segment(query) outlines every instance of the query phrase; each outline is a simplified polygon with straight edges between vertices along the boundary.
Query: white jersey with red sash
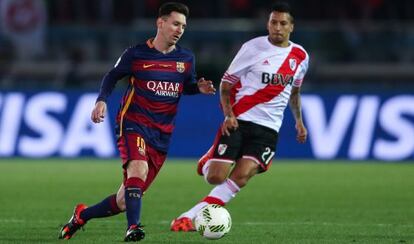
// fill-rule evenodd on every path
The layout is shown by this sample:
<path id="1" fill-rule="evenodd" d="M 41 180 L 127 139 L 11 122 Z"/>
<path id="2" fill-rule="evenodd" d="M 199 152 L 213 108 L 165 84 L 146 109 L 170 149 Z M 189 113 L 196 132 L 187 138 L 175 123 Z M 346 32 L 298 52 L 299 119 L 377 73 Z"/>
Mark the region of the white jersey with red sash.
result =
<path id="1" fill-rule="evenodd" d="M 284 48 L 273 45 L 270 43 L 267 36 L 261 36 L 253 39 L 245 43 L 238 52 L 222 79 L 222 82 L 228 82 L 233 84 L 231 100 L 233 107 L 233 111 L 238 119 L 251 122 L 268 127 L 278 132 L 281 126 L 283 118 L 283 113 L 288 103 L 290 97 L 292 86 L 300 87 L 307 70 L 308 69 L 309 57 L 304 48 L 297 44 L 289 41 L 289 46 Z"/>

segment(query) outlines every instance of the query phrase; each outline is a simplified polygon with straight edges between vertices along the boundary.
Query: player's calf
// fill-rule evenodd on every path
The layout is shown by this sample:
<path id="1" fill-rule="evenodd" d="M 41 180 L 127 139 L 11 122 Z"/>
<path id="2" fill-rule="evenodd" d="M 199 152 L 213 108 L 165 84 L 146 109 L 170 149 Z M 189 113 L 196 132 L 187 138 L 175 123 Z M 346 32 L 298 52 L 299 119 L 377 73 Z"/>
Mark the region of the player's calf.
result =
<path id="1" fill-rule="evenodd" d="M 224 182 L 227 178 L 227 176 L 223 176 L 219 174 L 216 174 L 208 173 L 205 178 L 206 178 L 206 181 L 210 184 L 214 185 L 218 185 Z"/>

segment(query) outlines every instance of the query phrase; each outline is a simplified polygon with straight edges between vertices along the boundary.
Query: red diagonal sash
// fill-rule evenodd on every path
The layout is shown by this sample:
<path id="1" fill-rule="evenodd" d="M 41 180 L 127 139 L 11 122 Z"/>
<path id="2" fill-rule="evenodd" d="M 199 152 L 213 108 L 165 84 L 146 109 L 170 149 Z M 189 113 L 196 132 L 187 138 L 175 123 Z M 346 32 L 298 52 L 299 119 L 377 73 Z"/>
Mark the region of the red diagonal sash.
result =
<path id="1" fill-rule="evenodd" d="M 271 100 L 275 97 L 279 95 L 286 87 L 281 84 L 275 85 L 269 84 L 261 89 L 260 89 L 255 93 L 251 95 L 247 95 L 241 98 L 233 107 L 233 112 L 236 117 L 241 114 L 247 111 L 253 107 L 259 104 L 267 102 Z M 285 78 L 288 74 L 292 76 L 295 74 L 296 70 L 300 64 L 305 58 L 306 54 L 301 49 L 297 47 L 293 47 L 282 64 L 277 72 L 284 75 Z M 289 59 L 296 59 L 297 63 L 293 70 L 290 68 Z"/>

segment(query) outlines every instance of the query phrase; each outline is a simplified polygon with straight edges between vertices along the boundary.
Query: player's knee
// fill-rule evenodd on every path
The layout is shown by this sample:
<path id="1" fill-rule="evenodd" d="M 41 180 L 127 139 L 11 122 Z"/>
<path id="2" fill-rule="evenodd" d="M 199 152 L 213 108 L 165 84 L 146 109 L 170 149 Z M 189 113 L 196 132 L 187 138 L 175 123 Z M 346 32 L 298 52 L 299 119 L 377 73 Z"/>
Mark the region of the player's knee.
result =
<path id="1" fill-rule="evenodd" d="M 218 185 L 222 183 L 226 180 L 226 177 L 222 175 L 216 174 L 208 174 L 206 178 L 207 182 L 210 184 L 214 185 Z"/>
<path id="2" fill-rule="evenodd" d="M 143 180 L 145 180 L 147 176 L 148 172 L 148 165 L 146 161 L 140 160 L 132 160 L 128 163 L 127 168 L 127 170 L 128 178 L 133 177 L 137 177 Z"/>

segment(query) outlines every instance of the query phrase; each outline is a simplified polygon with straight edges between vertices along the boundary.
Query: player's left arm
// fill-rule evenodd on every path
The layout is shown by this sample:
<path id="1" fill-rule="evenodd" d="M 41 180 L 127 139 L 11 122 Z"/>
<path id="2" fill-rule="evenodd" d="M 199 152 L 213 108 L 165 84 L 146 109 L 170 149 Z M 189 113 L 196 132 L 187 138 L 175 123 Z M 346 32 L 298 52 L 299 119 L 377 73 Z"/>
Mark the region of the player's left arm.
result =
<path id="1" fill-rule="evenodd" d="M 197 81 L 195 82 L 185 82 L 184 85 L 184 89 L 183 91 L 185 95 L 192 95 L 200 93 L 210 95 L 214 95 L 216 91 L 211 80 L 205 80 L 204 76 Z"/>
<path id="2" fill-rule="evenodd" d="M 189 77 L 184 83 L 184 88 L 183 90 L 184 94 L 189 95 L 197 94 L 199 93 L 211 95 L 209 94 L 215 94 L 216 89 L 214 88 L 213 83 L 211 80 L 207 80 L 203 77 L 197 80 L 196 77 L 197 77 L 195 69 L 195 58 L 193 54 L 191 62 L 192 63 L 190 76 Z"/>
<path id="3" fill-rule="evenodd" d="M 291 94 L 289 102 L 290 108 L 294 117 L 296 124 L 295 122 L 295 127 L 297 132 L 297 136 L 296 138 L 299 143 L 305 143 L 307 138 L 307 130 L 303 122 L 302 116 L 301 103 L 300 91 L 300 87 L 294 87 L 296 86 L 292 87 Z"/>
<path id="4" fill-rule="evenodd" d="M 213 82 L 210 80 L 205 80 L 204 76 L 197 81 L 197 85 L 200 92 L 204 94 L 215 94 L 216 90 L 213 85 Z"/>
<path id="5" fill-rule="evenodd" d="M 303 50 L 305 53 L 304 59 L 299 66 L 292 85 L 291 94 L 289 101 L 290 108 L 294 117 L 295 121 L 295 126 L 297 133 L 296 140 L 300 143 L 305 143 L 307 138 L 308 133 L 306 128 L 303 122 L 302 116 L 301 99 L 300 90 L 301 92 L 301 86 L 308 69 L 309 63 L 309 55 Z"/>

